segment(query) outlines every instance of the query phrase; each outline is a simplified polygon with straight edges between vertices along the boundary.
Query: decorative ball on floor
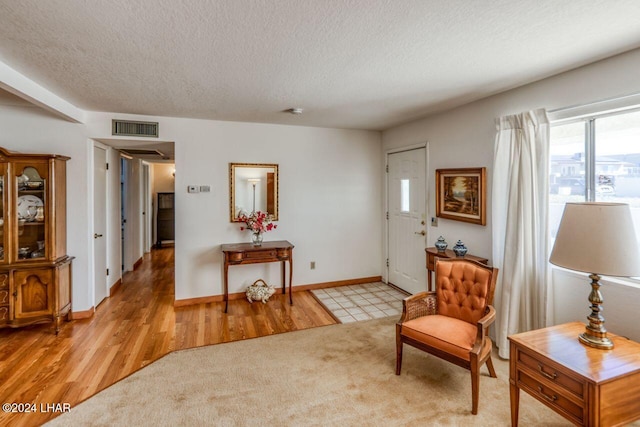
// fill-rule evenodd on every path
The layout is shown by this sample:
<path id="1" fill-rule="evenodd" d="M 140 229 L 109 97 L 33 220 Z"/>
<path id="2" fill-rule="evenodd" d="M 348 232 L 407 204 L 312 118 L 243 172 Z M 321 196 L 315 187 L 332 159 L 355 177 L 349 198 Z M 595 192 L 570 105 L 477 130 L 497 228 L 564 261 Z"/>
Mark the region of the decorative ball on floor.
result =
<path id="1" fill-rule="evenodd" d="M 269 299 L 275 292 L 275 288 L 266 284 L 262 279 L 258 279 L 251 285 L 247 288 L 246 293 L 248 301 L 251 303 L 254 301 L 261 301 L 265 304 Z"/>

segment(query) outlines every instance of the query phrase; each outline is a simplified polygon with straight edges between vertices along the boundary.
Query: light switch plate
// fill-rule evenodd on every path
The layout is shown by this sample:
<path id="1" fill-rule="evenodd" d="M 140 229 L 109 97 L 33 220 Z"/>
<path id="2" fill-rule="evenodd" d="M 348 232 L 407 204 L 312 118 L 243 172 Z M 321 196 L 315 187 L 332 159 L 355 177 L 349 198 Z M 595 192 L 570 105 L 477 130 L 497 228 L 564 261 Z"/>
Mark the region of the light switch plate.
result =
<path id="1" fill-rule="evenodd" d="M 210 191 L 210 186 L 208 185 L 202 185 L 204 186 L 200 186 L 200 192 L 210 192 L 211 190 Z"/>
<path id="2" fill-rule="evenodd" d="M 431 217 L 431 226 L 433 227 L 437 227 L 438 225 L 438 221 L 437 217 Z"/>
<path id="3" fill-rule="evenodd" d="M 188 188 L 188 193 L 199 193 L 199 187 L 194 185 L 189 185 Z"/>

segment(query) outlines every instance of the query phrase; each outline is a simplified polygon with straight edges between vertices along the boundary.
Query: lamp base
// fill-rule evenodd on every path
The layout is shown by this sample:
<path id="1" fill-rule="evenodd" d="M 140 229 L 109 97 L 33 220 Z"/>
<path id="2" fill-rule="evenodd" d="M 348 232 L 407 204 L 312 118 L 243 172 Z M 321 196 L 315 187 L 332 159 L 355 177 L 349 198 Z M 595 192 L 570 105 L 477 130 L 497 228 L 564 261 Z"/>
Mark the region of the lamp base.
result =
<path id="1" fill-rule="evenodd" d="M 600 349 L 607 350 L 613 349 L 614 345 L 612 341 L 606 336 L 606 332 L 604 337 L 597 336 L 590 334 L 587 327 L 587 331 L 579 335 L 579 341 L 585 345 L 596 348 Z"/>
<path id="2" fill-rule="evenodd" d="M 596 274 L 590 274 L 592 290 L 589 296 L 589 301 L 591 304 L 591 314 L 586 318 L 589 322 L 585 329 L 584 333 L 580 334 L 579 341 L 588 346 L 605 350 L 609 350 L 614 347 L 614 343 L 607 336 L 607 332 L 604 326 L 605 321 L 603 316 L 601 315 L 603 299 L 599 290 L 600 286 L 599 282 L 600 276 Z"/>

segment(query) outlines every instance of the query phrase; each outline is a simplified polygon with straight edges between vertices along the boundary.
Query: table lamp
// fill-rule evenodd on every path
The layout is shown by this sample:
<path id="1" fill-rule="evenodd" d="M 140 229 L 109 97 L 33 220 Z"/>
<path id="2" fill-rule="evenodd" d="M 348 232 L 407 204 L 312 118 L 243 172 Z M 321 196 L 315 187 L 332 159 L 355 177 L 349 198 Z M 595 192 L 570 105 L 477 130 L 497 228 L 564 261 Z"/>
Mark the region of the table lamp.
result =
<path id="1" fill-rule="evenodd" d="M 590 273 L 591 285 L 592 289 L 588 299 L 591 304 L 591 314 L 587 317 L 588 321 L 585 332 L 579 335 L 579 339 L 583 344 L 600 349 L 613 349 L 613 342 L 607 336 L 607 332 L 604 326 L 604 318 L 601 313 L 603 300 L 599 282 L 601 275 L 624 277 L 640 276 L 640 252 L 629 205 L 620 203 L 567 203 L 559 227 L 554 246 L 549 260 L 552 264 L 565 268 Z"/>

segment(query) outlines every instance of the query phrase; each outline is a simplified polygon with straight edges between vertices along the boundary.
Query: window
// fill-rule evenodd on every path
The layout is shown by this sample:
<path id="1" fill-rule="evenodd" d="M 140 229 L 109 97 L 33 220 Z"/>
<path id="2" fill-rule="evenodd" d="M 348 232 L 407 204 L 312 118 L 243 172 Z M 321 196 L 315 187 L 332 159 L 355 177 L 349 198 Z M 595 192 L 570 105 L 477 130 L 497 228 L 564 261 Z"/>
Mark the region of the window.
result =
<path id="1" fill-rule="evenodd" d="M 551 237 L 551 247 L 556 234 L 564 207 L 565 202 L 596 201 L 609 201 L 629 204 L 634 221 L 636 233 L 640 242 L 640 109 L 618 113 L 597 115 L 552 125 L 550 135 L 550 176 L 549 225 Z"/>

